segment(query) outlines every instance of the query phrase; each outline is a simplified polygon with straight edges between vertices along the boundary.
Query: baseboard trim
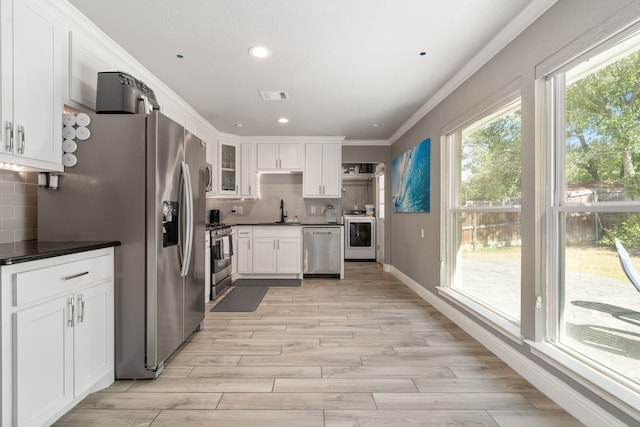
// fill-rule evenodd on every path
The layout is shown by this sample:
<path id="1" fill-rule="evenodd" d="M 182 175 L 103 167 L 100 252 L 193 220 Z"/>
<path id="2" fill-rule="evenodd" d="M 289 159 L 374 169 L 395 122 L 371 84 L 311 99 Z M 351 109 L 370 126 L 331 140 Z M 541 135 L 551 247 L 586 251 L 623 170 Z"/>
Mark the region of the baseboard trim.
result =
<path id="1" fill-rule="evenodd" d="M 426 301 L 478 341 L 548 397 L 581 422 L 588 426 L 626 426 L 622 422 L 590 400 L 563 381 L 509 345 L 498 337 L 466 315 L 425 288 L 398 269 L 391 265 L 391 273 Z"/>

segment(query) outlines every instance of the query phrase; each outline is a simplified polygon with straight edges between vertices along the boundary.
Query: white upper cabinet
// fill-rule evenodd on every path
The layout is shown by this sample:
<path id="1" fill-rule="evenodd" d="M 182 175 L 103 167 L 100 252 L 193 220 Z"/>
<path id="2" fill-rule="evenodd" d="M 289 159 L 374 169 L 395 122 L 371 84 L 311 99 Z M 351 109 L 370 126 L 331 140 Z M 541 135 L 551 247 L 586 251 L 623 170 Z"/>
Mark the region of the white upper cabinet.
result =
<path id="1" fill-rule="evenodd" d="M 304 145 L 300 143 L 257 143 L 257 169 L 261 172 L 281 172 L 302 171 L 304 160 Z"/>
<path id="2" fill-rule="evenodd" d="M 341 198 L 341 145 L 336 143 L 308 143 L 305 148 L 305 167 L 303 175 L 303 197 L 332 198 Z"/>
<path id="3" fill-rule="evenodd" d="M 256 144 L 250 143 L 241 143 L 240 146 L 241 165 L 240 176 L 240 196 L 247 198 L 257 198 L 256 164 Z"/>
<path id="4" fill-rule="evenodd" d="M 111 71 L 116 71 L 115 65 L 117 60 L 102 43 L 91 37 L 72 30 L 69 33 L 69 91 L 67 103 L 74 107 L 76 103 L 95 111 L 96 103 L 97 79 L 98 72 Z"/>
<path id="5" fill-rule="evenodd" d="M 240 168 L 239 145 L 236 141 L 220 138 L 218 142 L 218 195 L 239 196 L 239 180 L 240 176 L 239 172 Z"/>
<path id="6" fill-rule="evenodd" d="M 0 162 L 8 163 L 40 169 L 62 171 L 62 120 L 64 96 L 63 92 L 65 71 L 64 61 L 67 38 L 64 26 L 60 24 L 59 17 L 50 7 L 48 3 L 42 0 L 5 0 L 1 2 L 2 74 L 2 143 L 0 147 Z"/>

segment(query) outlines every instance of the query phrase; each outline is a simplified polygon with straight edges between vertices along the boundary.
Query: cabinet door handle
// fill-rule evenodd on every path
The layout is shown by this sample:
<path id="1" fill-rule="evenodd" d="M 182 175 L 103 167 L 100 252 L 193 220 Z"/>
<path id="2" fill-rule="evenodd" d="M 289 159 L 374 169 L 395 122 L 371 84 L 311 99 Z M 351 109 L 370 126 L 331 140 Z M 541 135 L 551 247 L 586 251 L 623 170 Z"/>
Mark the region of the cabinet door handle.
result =
<path id="1" fill-rule="evenodd" d="M 20 145 L 18 148 L 18 154 L 24 154 L 25 148 L 25 131 L 24 126 L 20 125 L 19 124 L 17 131 L 20 135 Z"/>
<path id="2" fill-rule="evenodd" d="M 77 319 L 78 323 L 80 323 L 84 322 L 85 310 L 85 303 L 83 294 L 78 295 L 78 301 L 80 306 L 78 311 L 78 315 Z"/>
<path id="3" fill-rule="evenodd" d="M 252 188 L 250 184 L 249 187 L 249 194 L 252 194 Z"/>
<path id="4" fill-rule="evenodd" d="M 8 132 L 8 137 L 7 142 L 5 147 L 6 147 L 7 152 L 12 153 L 13 151 L 14 132 L 13 127 L 13 123 L 11 122 L 6 122 L 5 128 Z"/>
<path id="5" fill-rule="evenodd" d="M 85 271 L 85 272 L 80 273 L 69 276 L 63 278 L 61 279 L 65 281 L 70 280 L 90 274 L 89 273 L 89 271 Z"/>
<path id="6" fill-rule="evenodd" d="M 75 308 L 74 297 L 70 297 L 67 302 L 68 312 L 68 318 L 67 322 L 69 328 L 74 326 L 74 320 Z"/>

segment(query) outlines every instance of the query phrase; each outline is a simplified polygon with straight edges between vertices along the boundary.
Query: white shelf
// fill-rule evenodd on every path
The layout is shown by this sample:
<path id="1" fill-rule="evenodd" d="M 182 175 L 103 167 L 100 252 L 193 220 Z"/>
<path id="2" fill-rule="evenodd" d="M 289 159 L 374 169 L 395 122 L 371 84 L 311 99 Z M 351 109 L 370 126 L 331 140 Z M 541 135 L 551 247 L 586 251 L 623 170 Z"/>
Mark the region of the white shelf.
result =
<path id="1" fill-rule="evenodd" d="M 369 180 L 374 178 L 374 175 L 371 173 L 360 173 L 356 174 L 343 174 L 342 177 L 343 180 Z"/>

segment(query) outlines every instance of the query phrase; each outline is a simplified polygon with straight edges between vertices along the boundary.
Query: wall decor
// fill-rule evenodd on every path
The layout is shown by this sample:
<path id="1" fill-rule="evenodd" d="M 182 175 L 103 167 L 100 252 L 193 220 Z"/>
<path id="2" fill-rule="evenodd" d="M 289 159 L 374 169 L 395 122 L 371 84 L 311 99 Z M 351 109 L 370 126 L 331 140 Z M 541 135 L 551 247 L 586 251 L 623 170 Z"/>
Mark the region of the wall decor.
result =
<path id="1" fill-rule="evenodd" d="M 393 212 L 430 212 L 430 138 L 427 138 L 409 150 L 394 159 L 392 163 L 392 202 Z"/>

